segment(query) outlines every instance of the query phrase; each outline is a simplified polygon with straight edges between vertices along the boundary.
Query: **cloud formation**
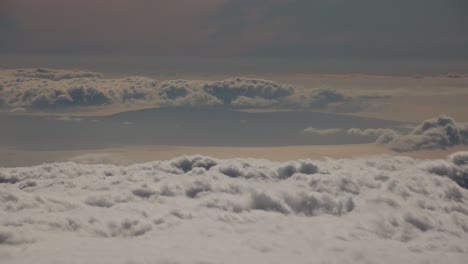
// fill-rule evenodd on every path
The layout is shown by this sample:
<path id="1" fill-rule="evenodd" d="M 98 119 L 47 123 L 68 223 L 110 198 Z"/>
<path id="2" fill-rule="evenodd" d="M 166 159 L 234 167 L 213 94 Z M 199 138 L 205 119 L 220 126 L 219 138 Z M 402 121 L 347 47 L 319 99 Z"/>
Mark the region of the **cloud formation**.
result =
<path id="1" fill-rule="evenodd" d="M 267 80 L 238 77 L 217 81 L 189 80 L 172 80 L 160 82 L 151 78 L 131 77 L 120 79 L 104 79 L 100 73 L 81 71 L 70 71 L 39 68 L 38 69 L 0 70 L 0 107 L 11 109 L 28 109 L 50 110 L 70 107 L 85 106 L 120 105 L 140 105 L 158 107 L 165 106 L 188 107 L 213 107 L 246 108 L 266 108 L 270 107 L 285 108 L 325 109 L 332 111 L 354 111 L 364 107 L 360 98 L 356 97 L 350 97 L 331 89 L 305 90 Z"/>
<path id="2" fill-rule="evenodd" d="M 380 144 L 384 144 L 396 151 L 401 151 L 399 152 L 427 149 L 432 149 L 445 148 L 458 145 L 464 145 L 468 144 L 468 125 L 466 124 L 457 123 L 453 118 L 443 115 L 441 116 L 423 121 L 422 123 L 409 133 L 403 134 L 392 129 L 363 129 L 351 128 L 346 132 L 350 135 L 364 136 L 374 138 L 376 143 Z"/>
<path id="3" fill-rule="evenodd" d="M 47 164 L 32 167 L 0 168 L 0 241 L 1 259 L 6 262 L 27 262 L 34 257 L 35 263 L 63 262 L 70 258 L 70 254 L 86 262 L 94 262 L 108 259 L 113 263 L 144 263 L 147 258 L 163 258 L 171 263 L 213 263 L 224 262 L 235 253 L 244 263 L 269 262 L 284 258 L 295 263 L 308 263 L 312 257 L 320 262 L 339 262 L 350 259 L 358 263 L 385 261 L 425 262 L 443 254 L 445 263 L 462 263 L 468 253 L 468 192 L 466 182 L 468 175 L 468 152 L 459 152 L 439 160 L 417 160 L 406 157 L 377 156 L 362 158 L 318 161 L 300 160 L 281 162 L 253 159 L 219 159 L 203 156 L 186 156 L 170 160 L 123 166 L 100 164 L 89 165 L 72 162 Z M 179 247 L 205 252 L 203 256 L 180 254 Z M 110 250 L 138 244 L 130 252 L 117 250 L 111 257 L 107 254 Z M 167 249 L 155 252 L 154 247 Z M 46 254 L 52 247 L 55 254 Z"/>

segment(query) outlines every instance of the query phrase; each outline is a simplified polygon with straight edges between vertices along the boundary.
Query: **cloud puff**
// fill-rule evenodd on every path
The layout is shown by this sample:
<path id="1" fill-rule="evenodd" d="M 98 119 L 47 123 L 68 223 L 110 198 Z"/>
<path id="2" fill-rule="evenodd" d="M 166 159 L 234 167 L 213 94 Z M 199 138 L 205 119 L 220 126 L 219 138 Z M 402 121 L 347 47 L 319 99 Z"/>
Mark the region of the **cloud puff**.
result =
<path id="1" fill-rule="evenodd" d="M 235 251 L 244 263 L 272 262 L 281 257 L 297 263 L 308 263 L 312 257 L 321 262 L 338 262 L 360 256 L 357 262 L 377 262 L 383 259 L 392 263 L 402 259 L 406 262 L 428 262 L 436 255 L 444 255 L 445 263 L 460 263 L 468 253 L 468 193 L 466 182 L 468 175 L 468 152 L 459 152 L 439 160 L 418 160 L 405 157 L 378 156 L 351 159 L 297 160 L 282 162 L 254 159 L 217 159 L 200 155 L 126 166 L 103 164 L 88 165 L 69 162 L 18 168 L 0 168 L 0 177 L 5 180 L 0 182 L 0 246 L 14 262 L 26 262 L 33 257 L 37 263 L 63 262 L 73 256 L 87 262 L 102 261 L 104 256 L 113 263 L 143 262 L 150 257 L 167 258 L 176 263 L 195 262 L 192 255 L 179 254 L 181 247 L 204 252 L 204 262 L 216 263 L 226 261 Z M 114 251 L 111 257 L 107 253 L 112 249 L 132 246 L 132 255 L 125 251 Z M 52 247 L 56 254 L 45 254 Z M 155 247 L 164 247 L 164 251 L 154 251 Z M 26 242 L 28 251 L 20 250 Z M 75 251 L 77 243 L 81 250 Z M 322 246 L 313 247 L 317 242 Z"/>
<path id="2" fill-rule="evenodd" d="M 318 109 L 331 111 L 336 112 L 353 112 L 361 110 L 367 107 L 372 99 L 376 99 L 374 97 L 350 96 L 344 94 L 334 89 L 328 88 L 320 88 L 312 90 L 304 91 L 290 96 L 284 100 L 284 104 L 297 107 L 299 104 L 302 108 L 311 109 Z"/>
<path id="3" fill-rule="evenodd" d="M 349 98 L 340 93 L 335 90 L 331 89 L 319 89 L 311 98 L 309 103 L 312 108 L 322 108 L 326 107 L 331 104 L 344 102 L 349 100 Z"/>
<path id="4" fill-rule="evenodd" d="M 331 89 L 307 90 L 267 80 L 238 77 L 217 81 L 189 80 L 172 80 L 159 82 L 150 78 L 134 77 L 119 79 L 103 79 L 100 73 L 77 71 L 53 70 L 40 68 L 38 69 L 10 70 L 0 70 L 0 107 L 12 109 L 27 108 L 45 110 L 78 106 L 127 105 L 152 106 L 199 107 L 258 108 L 274 107 L 283 108 L 290 108 L 323 109 L 335 111 L 352 111 L 362 108 L 362 100 L 356 97 L 350 97 Z"/>
<path id="5" fill-rule="evenodd" d="M 135 77 L 120 79 L 101 79 L 99 73 L 91 73 L 71 71 L 52 71 L 44 73 L 42 69 L 34 70 L 22 70 L 10 71 L 6 70 L 2 72 L 7 78 L 3 78 L 3 89 L 0 90 L 0 94 L 3 99 L 3 107 L 22 107 L 38 109 L 49 109 L 76 106 L 95 106 L 118 103 L 121 104 L 134 101 L 143 100 L 149 100 L 156 96 L 153 95 L 157 82 L 149 78 Z"/>
<path id="6" fill-rule="evenodd" d="M 386 145 L 396 151 L 409 151 L 425 149 L 433 149 L 450 147 L 452 146 L 468 144 L 468 125 L 457 123 L 453 118 L 444 115 L 423 121 L 421 124 L 408 134 L 402 134 L 392 129 L 359 129 L 353 128 L 346 131 L 350 135 L 366 136 L 375 138 L 377 143 Z"/>
<path id="7" fill-rule="evenodd" d="M 220 99 L 226 104 L 230 105 L 232 102 L 240 97 L 253 99 L 254 98 L 260 98 L 264 100 L 271 100 L 273 105 L 277 101 L 287 97 L 294 93 L 294 88 L 290 86 L 279 84 L 272 81 L 257 79 L 250 79 L 237 77 L 215 82 L 211 82 L 204 85 L 203 90 L 208 93 Z"/>

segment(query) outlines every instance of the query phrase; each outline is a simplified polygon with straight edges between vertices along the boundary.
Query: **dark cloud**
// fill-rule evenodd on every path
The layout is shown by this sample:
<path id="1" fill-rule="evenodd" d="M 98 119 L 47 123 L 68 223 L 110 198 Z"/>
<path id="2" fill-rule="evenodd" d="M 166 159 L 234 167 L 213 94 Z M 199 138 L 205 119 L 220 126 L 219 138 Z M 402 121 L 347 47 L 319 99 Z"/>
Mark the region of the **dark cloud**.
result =
<path id="1" fill-rule="evenodd" d="M 359 129 L 353 128 L 348 130 L 347 134 L 352 135 L 365 136 L 375 138 L 375 143 L 384 144 L 396 151 L 401 151 L 399 152 L 427 149 L 442 149 L 453 146 L 460 145 L 464 145 L 468 144 L 468 125 L 459 123 L 450 117 L 443 115 L 438 117 L 426 120 L 409 133 L 405 134 L 402 134 L 392 129 Z"/>

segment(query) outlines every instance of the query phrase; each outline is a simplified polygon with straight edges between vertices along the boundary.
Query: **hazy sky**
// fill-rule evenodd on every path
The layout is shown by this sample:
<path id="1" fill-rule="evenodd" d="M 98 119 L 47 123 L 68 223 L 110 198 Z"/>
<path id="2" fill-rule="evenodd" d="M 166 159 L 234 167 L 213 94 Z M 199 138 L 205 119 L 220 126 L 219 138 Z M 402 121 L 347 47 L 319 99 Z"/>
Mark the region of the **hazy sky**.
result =
<path id="1" fill-rule="evenodd" d="M 468 2 L 464 0 L 396 0 L 392 1 L 366 0 L 347 1 L 343 0 L 175 0 L 40 0 L 1 0 L 0 8 L 0 53 L 23 53 L 39 55 L 54 54 L 199 56 L 255 56 L 283 57 L 297 56 L 313 58 L 422 59 L 453 59 L 468 58 Z"/>

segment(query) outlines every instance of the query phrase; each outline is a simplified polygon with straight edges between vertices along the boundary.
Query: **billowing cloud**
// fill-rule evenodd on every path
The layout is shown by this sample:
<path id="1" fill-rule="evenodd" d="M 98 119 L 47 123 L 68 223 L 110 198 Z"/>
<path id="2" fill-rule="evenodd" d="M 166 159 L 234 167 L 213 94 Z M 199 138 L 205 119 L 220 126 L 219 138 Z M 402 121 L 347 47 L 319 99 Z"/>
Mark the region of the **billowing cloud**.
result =
<path id="1" fill-rule="evenodd" d="M 293 94 L 294 90 L 293 87 L 276 83 L 272 81 L 254 79 L 236 78 L 231 78 L 226 80 L 215 82 L 205 84 L 203 88 L 205 92 L 214 96 L 222 100 L 226 104 L 231 104 L 232 101 L 237 99 L 241 96 L 245 98 L 261 98 L 267 100 L 276 100 L 284 98 Z"/>
<path id="2" fill-rule="evenodd" d="M 409 133 L 405 134 L 402 134 L 392 129 L 360 129 L 352 128 L 347 131 L 348 135 L 368 136 L 376 139 L 375 143 L 384 144 L 396 151 L 408 151 L 426 149 L 433 149 L 450 147 L 452 146 L 468 144 L 468 125 L 458 123 L 450 117 L 443 115 L 438 117 L 426 120 Z"/>
<path id="3" fill-rule="evenodd" d="M 286 108 L 323 109 L 333 111 L 340 111 L 344 109 L 348 111 L 354 111 L 363 108 L 362 100 L 358 97 L 350 97 L 331 89 L 307 90 L 267 80 L 238 77 L 217 81 L 191 80 L 170 80 L 160 82 L 151 78 L 131 77 L 120 79 L 104 79 L 100 73 L 81 71 L 70 71 L 40 68 L 36 69 L 4 70 L 0 71 L 0 107 L 14 109 L 25 108 L 45 110 L 79 106 L 126 105 L 151 106 L 155 107 L 166 106 L 189 107 L 217 107 L 222 106 L 232 108 L 265 108 L 269 107 Z"/>
<path id="4" fill-rule="evenodd" d="M 115 103 L 123 104 L 127 102 L 153 98 L 153 91 L 158 82 L 148 78 L 136 77 L 121 79 L 102 79 L 99 73 L 75 71 L 52 70 L 40 68 L 33 70 L 5 70 L 1 72 L 2 77 L 0 91 L 1 98 L 3 99 L 3 107 L 12 107 L 10 108 L 23 107 L 38 109 L 59 108 L 75 106 L 96 106 Z"/>
<path id="5" fill-rule="evenodd" d="M 438 160 L 418 160 L 405 157 L 378 156 L 351 159 L 299 160 L 280 162 L 252 159 L 219 159 L 203 156 L 188 156 L 169 160 L 122 166 L 103 164 L 86 165 L 73 162 L 46 164 L 30 167 L 0 169 L 0 246 L 2 261 L 23 263 L 33 259 L 35 263 L 66 262 L 72 256 L 88 263 L 99 262 L 105 259 L 113 263 L 143 263 L 150 258 L 162 263 L 219 263 L 230 259 L 236 253 L 236 260 L 248 263 L 265 262 L 272 263 L 280 259 L 296 263 L 309 263 L 311 258 L 319 262 L 338 262 L 350 260 L 354 262 L 429 262 L 442 255 L 445 263 L 463 263 L 468 253 L 468 193 L 466 182 L 468 175 L 468 152 L 460 152 Z M 186 248 L 203 254 L 180 254 L 180 248 Z M 133 250 L 114 250 L 129 247 Z"/>

